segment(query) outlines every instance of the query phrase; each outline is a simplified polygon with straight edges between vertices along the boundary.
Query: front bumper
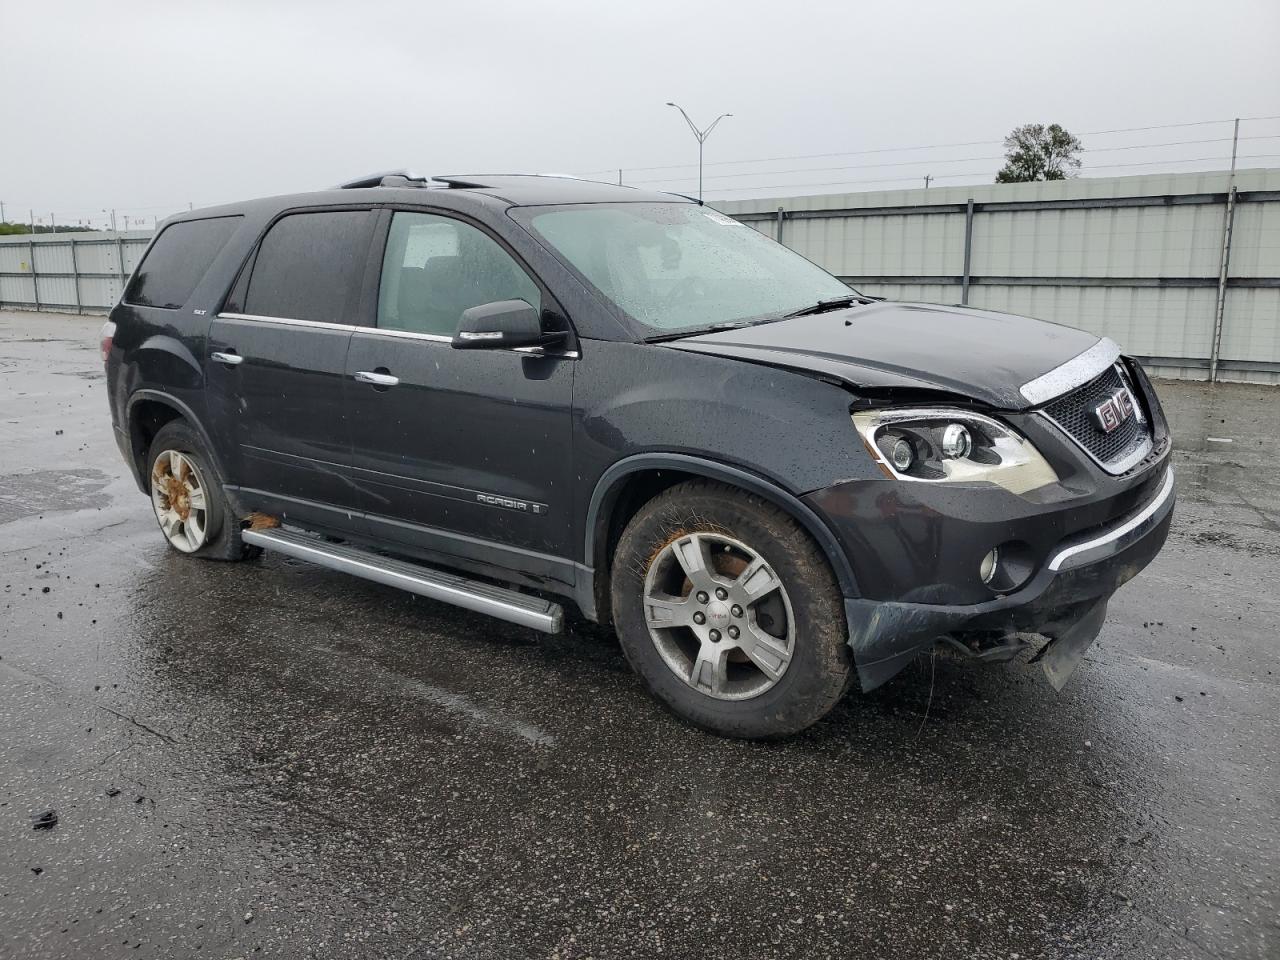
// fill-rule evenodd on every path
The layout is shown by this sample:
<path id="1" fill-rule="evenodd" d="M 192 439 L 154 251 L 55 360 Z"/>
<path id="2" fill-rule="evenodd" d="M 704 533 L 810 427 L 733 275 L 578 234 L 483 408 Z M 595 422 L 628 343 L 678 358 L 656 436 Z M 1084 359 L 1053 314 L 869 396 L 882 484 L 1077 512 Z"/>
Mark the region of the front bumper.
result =
<path id="1" fill-rule="evenodd" d="M 1101 625 L 1107 601 L 1117 588 L 1140 572 L 1162 548 L 1171 524 L 1175 500 L 1174 468 L 1164 462 L 1141 487 L 1145 499 L 1124 514 L 1101 526 L 1078 532 L 1058 542 L 1026 583 L 1013 592 L 978 603 L 927 603 L 857 598 L 845 599 L 850 643 L 863 690 L 869 690 L 886 682 L 921 652 L 932 647 L 939 637 L 983 633 L 1006 635 L 1027 631 L 1053 638 L 1045 670 L 1059 689 Z"/>

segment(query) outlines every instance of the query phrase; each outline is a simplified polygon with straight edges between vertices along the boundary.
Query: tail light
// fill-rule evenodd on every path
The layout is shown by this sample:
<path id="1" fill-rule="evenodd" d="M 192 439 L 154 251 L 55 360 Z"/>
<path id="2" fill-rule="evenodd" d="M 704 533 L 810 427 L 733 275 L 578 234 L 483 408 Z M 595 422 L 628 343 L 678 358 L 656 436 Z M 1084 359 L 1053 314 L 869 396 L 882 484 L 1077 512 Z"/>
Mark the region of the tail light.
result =
<path id="1" fill-rule="evenodd" d="M 109 356 L 116 327 L 114 322 L 108 321 L 102 327 L 100 333 L 100 351 L 103 362 L 106 363 Z"/>

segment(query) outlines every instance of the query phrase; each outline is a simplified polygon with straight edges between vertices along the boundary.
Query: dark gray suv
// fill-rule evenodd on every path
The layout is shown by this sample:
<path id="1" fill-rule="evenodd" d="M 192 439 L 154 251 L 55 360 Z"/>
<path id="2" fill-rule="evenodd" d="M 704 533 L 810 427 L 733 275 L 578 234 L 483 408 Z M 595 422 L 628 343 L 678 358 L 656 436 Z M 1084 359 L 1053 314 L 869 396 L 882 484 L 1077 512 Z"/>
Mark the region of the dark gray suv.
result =
<path id="1" fill-rule="evenodd" d="M 628 658 L 659 699 L 691 722 L 733 737 L 785 736 L 823 717 L 855 679 L 871 690 L 938 642 L 977 661 L 1007 660 L 1033 644 L 1055 686 L 1061 686 L 1101 627 L 1110 595 L 1156 556 L 1166 537 L 1174 504 L 1169 432 L 1150 381 L 1111 341 L 1071 328 L 962 307 L 892 303 L 865 296 L 750 228 L 686 198 L 564 178 L 514 176 L 419 178 L 392 173 L 325 191 L 188 212 L 164 223 L 103 330 L 111 409 L 118 443 L 171 546 L 183 554 L 237 561 L 271 549 L 545 631 L 561 630 L 566 598 L 589 620 L 612 621 Z"/>

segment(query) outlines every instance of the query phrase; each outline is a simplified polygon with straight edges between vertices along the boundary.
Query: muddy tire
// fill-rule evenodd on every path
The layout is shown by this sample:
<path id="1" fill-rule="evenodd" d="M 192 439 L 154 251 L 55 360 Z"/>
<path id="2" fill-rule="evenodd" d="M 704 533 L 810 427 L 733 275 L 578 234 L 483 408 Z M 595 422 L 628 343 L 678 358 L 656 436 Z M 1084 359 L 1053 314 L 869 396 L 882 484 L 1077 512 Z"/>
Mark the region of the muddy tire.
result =
<path id="1" fill-rule="evenodd" d="M 613 619 L 625 654 L 657 699 L 678 715 L 707 730 L 730 737 L 761 739 L 782 737 L 805 729 L 830 711 L 848 688 L 852 670 L 841 594 L 826 559 L 804 529 L 784 511 L 769 502 L 726 485 L 700 480 L 676 485 L 642 507 L 625 528 L 615 552 L 611 582 Z"/>
<path id="2" fill-rule="evenodd" d="M 181 554 L 208 559 L 235 561 L 253 558 L 262 554 L 260 548 L 244 544 L 240 536 L 240 525 L 224 493 L 222 481 L 197 432 L 183 420 L 174 420 L 164 425 L 157 433 L 148 452 L 147 467 L 148 489 L 158 524 L 170 547 Z"/>

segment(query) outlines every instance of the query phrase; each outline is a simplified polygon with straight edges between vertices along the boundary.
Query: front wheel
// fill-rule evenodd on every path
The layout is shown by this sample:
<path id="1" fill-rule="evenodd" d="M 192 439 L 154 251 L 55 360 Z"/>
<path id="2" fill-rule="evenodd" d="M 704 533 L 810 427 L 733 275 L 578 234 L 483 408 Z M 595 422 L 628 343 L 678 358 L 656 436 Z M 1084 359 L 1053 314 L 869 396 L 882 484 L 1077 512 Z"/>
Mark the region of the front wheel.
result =
<path id="1" fill-rule="evenodd" d="M 852 664 L 846 641 L 842 598 L 826 559 L 804 529 L 778 506 L 727 486 L 707 481 L 692 481 L 673 487 L 642 507 L 623 532 L 613 562 L 612 601 L 614 619 L 625 654 L 658 699 L 679 715 L 704 728 L 723 735 L 746 738 L 769 738 L 792 734 L 816 722 L 834 706 L 848 687 Z"/>

